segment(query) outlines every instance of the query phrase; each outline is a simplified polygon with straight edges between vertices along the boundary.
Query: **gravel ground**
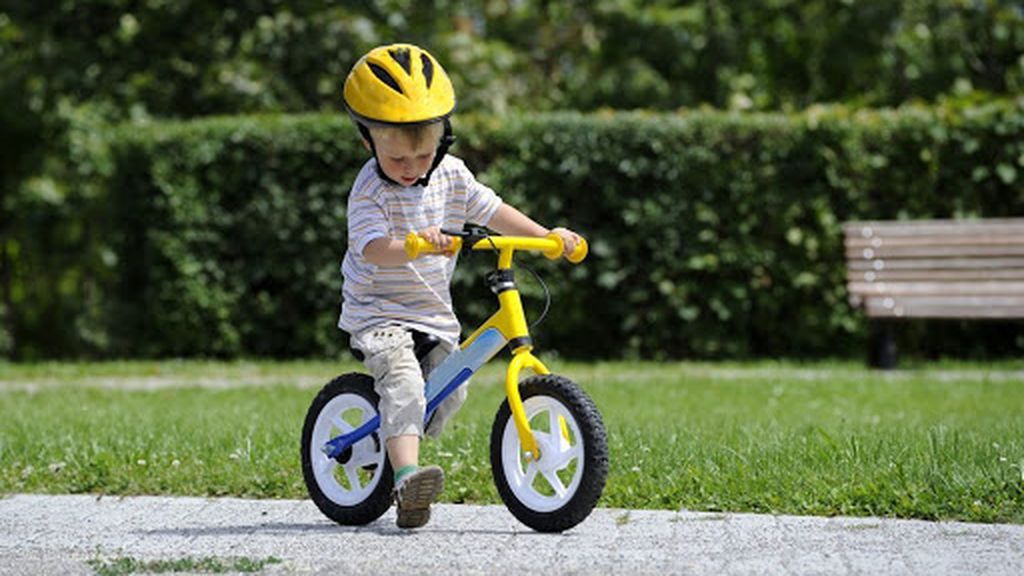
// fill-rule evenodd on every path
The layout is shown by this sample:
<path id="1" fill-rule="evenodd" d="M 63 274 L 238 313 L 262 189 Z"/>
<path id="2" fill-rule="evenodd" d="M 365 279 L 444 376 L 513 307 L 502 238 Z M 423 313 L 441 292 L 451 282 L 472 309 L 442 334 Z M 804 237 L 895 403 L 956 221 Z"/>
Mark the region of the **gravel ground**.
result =
<path id="1" fill-rule="evenodd" d="M 428 527 L 410 532 L 395 528 L 393 511 L 371 525 L 356 528 L 339 526 L 326 519 L 309 500 L 259 500 L 150 497 L 101 497 L 85 495 L 12 495 L 0 500 L 0 574 L 93 574 L 95 567 L 125 557 L 145 562 L 208 558 L 278 560 L 261 568 L 263 574 L 493 574 L 504 572 L 559 574 L 989 574 L 1024 575 L 1024 526 L 912 521 L 871 518 L 831 518 L 604 509 L 598 509 L 582 524 L 563 534 L 537 534 L 519 523 L 500 506 L 438 505 Z"/>

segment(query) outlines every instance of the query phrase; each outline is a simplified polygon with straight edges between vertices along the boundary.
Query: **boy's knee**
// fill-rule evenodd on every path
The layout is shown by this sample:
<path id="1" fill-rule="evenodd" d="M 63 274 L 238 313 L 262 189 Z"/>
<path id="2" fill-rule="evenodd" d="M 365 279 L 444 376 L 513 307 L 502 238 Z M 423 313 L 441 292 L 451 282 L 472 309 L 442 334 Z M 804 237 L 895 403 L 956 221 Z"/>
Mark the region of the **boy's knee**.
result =
<path id="1" fill-rule="evenodd" d="M 380 432 L 386 441 L 396 437 L 405 436 L 413 436 L 422 437 L 424 433 L 422 424 L 415 421 L 391 421 L 386 419 L 381 422 Z"/>
<path id="2" fill-rule="evenodd" d="M 380 397 L 379 410 L 381 418 L 381 431 L 385 438 L 401 435 L 423 435 L 423 420 L 426 408 L 426 401 L 423 391 L 422 379 L 418 382 L 411 378 L 387 378 L 376 383 L 376 391 Z"/>

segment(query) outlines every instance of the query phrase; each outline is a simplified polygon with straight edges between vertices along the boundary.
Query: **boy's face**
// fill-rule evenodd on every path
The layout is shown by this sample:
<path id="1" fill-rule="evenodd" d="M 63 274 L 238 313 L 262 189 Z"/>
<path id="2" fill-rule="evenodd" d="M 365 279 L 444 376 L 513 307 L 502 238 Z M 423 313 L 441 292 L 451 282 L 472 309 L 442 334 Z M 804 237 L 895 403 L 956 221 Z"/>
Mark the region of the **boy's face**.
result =
<path id="1" fill-rule="evenodd" d="M 385 175 L 404 186 L 412 186 L 425 175 L 432 165 L 436 152 L 439 140 L 431 137 L 425 138 L 420 138 L 418 142 L 398 130 L 371 130 L 377 154 L 377 159 Z"/>

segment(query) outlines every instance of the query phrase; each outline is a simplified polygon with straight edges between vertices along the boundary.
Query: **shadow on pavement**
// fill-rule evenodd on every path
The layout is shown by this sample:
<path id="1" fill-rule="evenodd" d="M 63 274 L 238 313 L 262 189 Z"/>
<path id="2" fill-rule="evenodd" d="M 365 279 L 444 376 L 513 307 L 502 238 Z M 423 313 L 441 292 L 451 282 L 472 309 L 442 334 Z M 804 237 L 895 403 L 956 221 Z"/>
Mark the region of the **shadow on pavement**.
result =
<path id="1" fill-rule="evenodd" d="M 554 537 L 573 538 L 573 533 L 548 534 L 526 530 L 503 530 L 472 528 L 459 529 L 426 527 L 414 530 L 406 530 L 398 528 L 389 522 L 378 522 L 367 526 L 349 527 L 334 524 L 316 523 L 270 523 L 254 525 L 219 526 L 187 528 L 172 528 L 134 531 L 137 536 L 179 536 L 183 537 L 256 535 L 263 534 L 304 534 L 315 533 L 362 534 L 371 533 L 383 536 L 409 537 L 424 533 L 437 534 L 450 534 L 481 535 Z"/>

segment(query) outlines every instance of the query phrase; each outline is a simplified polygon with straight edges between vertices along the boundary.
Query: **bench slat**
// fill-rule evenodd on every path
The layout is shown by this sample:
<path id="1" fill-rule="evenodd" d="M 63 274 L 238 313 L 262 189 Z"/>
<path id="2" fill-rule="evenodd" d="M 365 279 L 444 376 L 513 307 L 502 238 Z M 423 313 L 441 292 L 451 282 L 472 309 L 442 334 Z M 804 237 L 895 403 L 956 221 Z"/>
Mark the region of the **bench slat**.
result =
<path id="1" fill-rule="evenodd" d="M 848 261 L 847 265 L 850 270 L 859 271 L 873 270 L 877 271 L 888 270 L 980 270 L 1003 269 L 1015 269 L 1024 268 L 1024 258 L 926 258 L 921 259 L 865 260 L 861 259 Z"/>
<path id="2" fill-rule="evenodd" d="M 869 238 L 877 236 L 913 236 L 942 235 L 1002 234 L 1011 235 L 1020 234 L 1024 228 L 1024 218 L 1004 218 L 1002 219 L 894 221 L 870 221 L 848 222 L 843 224 L 844 233 L 848 237 L 858 237 Z"/>
<path id="3" fill-rule="evenodd" d="M 926 246 L 897 246 L 883 245 L 879 247 L 847 248 L 845 255 L 849 259 L 892 259 L 915 258 L 968 256 L 990 257 L 1011 256 L 1024 256 L 1024 237 L 1022 243 L 1014 245 L 947 244 L 943 245 L 937 244 Z"/>
<path id="4" fill-rule="evenodd" d="M 879 318 L 889 317 L 894 318 L 909 317 L 932 318 L 958 318 L 1015 319 L 1024 318 L 1024 297 L 919 297 L 887 298 L 874 297 L 864 300 L 864 307 L 868 317 Z"/>
<path id="5" fill-rule="evenodd" d="M 991 282 L 852 282 L 848 284 L 848 291 L 852 294 L 902 296 L 927 295 L 986 296 L 992 295 L 1024 296 L 1024 282 L 1004 282 L 995 281 Z"/>
<path id="6" fill-rule="evenodd" d="M 912 281 L 953 281 L 976 280 L 980 278 L 987 280 L 1024 280 L 1024 268 L 1006 268 L 996 269 L 988 268 L 980 271 L 973 269 L 951 270 L 885 270 L 847 271 L 847 282 L 889 282 Z"/>
<path id="7" fill-rule="evenodd" d="M 847 249 L 856 248 L 876 248 L 900 246 L 969 245 L 1003 246 L 1024 245 L 1024 233 L 1020 232 L 1016 234 L 1000 234 L 948 235 L 906 236 L 882 236 L 878 235 L 868 238 L 861 237 L 860 235 L 846 236 L 843 241 Z"/>
<path id="8" fill-rule="evenodd" d="M 1024 306 L 1012 308 L 986 308 L 968 307 L 964 308 L 947 306 L 926 307 L 922 306 L 905 309 L 899 314 L 891 310 L 870 307 L 866 309 L 867 317 L 872 318 L 920 318 L 943 319 L 959 319 L 963 320 L 976 319 L 1001 320 L 1012 320 L 1024 318 Z"/>

